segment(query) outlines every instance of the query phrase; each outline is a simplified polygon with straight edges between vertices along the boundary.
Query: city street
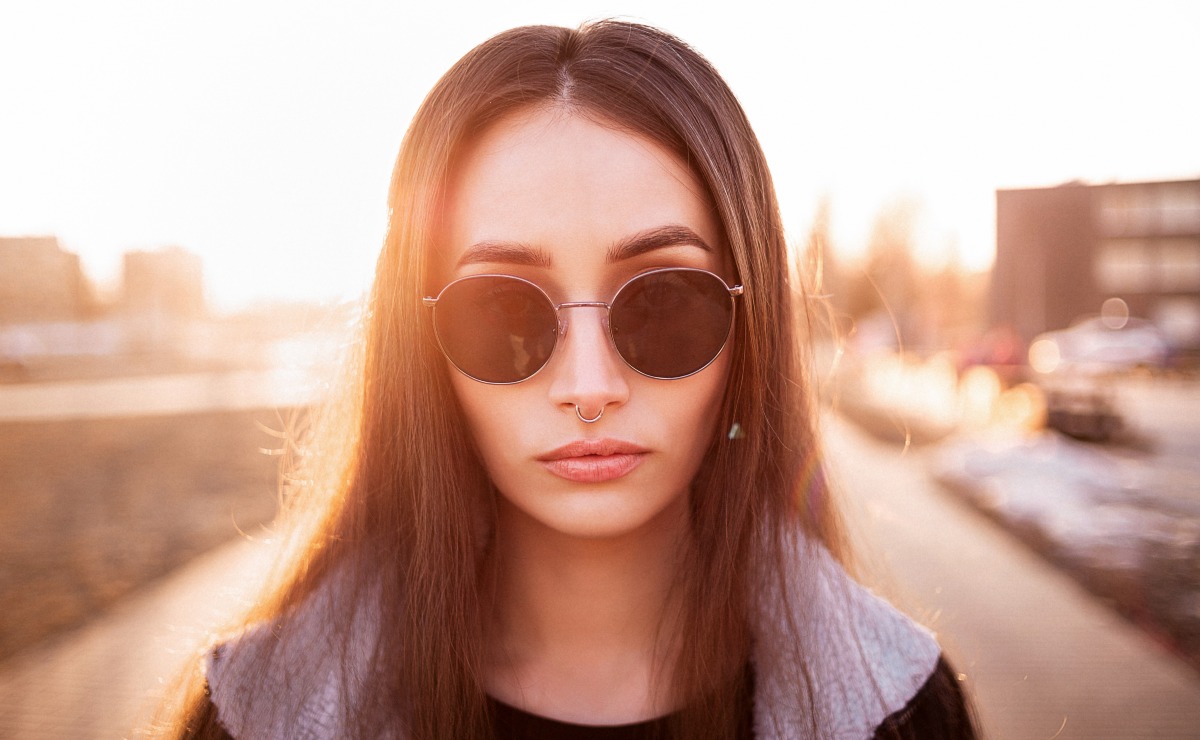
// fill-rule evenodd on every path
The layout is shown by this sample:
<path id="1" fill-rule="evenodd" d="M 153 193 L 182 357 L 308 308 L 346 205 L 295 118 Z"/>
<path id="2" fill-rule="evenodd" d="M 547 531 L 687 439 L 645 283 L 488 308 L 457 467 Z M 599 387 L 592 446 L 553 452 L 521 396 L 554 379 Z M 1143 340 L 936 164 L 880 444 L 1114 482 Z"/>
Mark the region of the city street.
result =
<path id="1" fill-rule="evenodd" d="M 940 490 L 927 477 L 922 451 L 881 444 L 834 417 L 825 426 L 835 482 L 846 490 L 855 539 L 866 552 L 862 560 L 867 580 L 935 630 L 974 697 L 986 738 L 1189 738 L 1200 728 L 1200 677 L 995 525 Z M 0 737 L 14 739 L 132 737 L 131 728 L 145 720 L 156 695 L 188 659 L 205 629 L 241 604 L 270 561 L 270 546 L 244 541 L 223 546 L 150 587 L 85 627 L 52 640 L 0 666 Z"/>

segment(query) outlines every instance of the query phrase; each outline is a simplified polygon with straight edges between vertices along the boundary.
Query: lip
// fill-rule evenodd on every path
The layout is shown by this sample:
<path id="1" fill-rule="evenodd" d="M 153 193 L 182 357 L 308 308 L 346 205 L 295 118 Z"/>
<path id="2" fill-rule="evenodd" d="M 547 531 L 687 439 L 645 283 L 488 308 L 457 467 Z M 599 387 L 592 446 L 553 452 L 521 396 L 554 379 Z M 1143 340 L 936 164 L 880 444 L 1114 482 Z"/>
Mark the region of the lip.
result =
<path id="1" fill-rule="evenodd" d="M 552 474 L 569 481 L 583 483 L 599 483 L 623 477 L 640 465 L 649 451 L 635 444 L 619 440 L 607 439 L 574 441 L 538 457 L 538 461 Z"/>

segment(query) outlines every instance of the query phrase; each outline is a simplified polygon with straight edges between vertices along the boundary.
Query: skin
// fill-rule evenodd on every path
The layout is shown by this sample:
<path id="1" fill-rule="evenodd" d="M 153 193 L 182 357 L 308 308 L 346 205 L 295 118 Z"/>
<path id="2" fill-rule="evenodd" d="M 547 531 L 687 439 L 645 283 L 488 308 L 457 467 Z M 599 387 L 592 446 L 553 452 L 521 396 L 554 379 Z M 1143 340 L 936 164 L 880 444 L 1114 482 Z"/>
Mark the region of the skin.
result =
<path id="1" fill-rule="evenodd" d="M 687 535 L 687 491 L 710 439 L 728 372 L 728 349 L 703 371 L 684 379 L 666 381 L 642 377 L 623 362 L 607 338 L 602 307 L 564 308 L 568 329 L 547 365 L 534 377 L 512 385 L 486 385 L 450 369 L 454 386 L 486 466 L 499 491 L 494 600 L 490 607 L 488 691 L 497 698 L 540 715 L 587 724 L 618 724 L 659 716 L 675 708 L 659 687 L 670 684 L 663 667 L 670 664 L 671 585 L 680 544 Z M 653 142 L 556 106 L 519 112 L 490 127 L 460 160 L 447 190 L 438 255 L 441 284 L 466 275 L 503 272 L 540 284 L 555 302 L 609 300 L 624 281 L 653 267 L 703 267 L 731 281 L 720 228 L 697 180 L 676 157 Z M 579 440 L 611 440 L 635 447 L 631 469 L 617 476 L 594 458 L 547 465 L 546 455 Z M 600 481 L 573 480 L 560 474 L 563 469 L 597 471 Z M 599 422 L 584 425 L 575 414 L 577 404 L 586 418 L 604 412 Z"/>

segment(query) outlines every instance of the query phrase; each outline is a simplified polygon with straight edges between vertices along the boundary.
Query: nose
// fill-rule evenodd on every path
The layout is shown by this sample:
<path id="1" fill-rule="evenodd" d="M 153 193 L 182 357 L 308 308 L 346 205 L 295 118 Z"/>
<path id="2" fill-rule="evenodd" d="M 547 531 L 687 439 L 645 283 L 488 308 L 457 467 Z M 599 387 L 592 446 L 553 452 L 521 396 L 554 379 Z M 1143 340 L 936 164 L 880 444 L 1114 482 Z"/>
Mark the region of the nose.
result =
<path id="1" fill-rule="evenodd" d="M 626 365 L 617 354 L 608 336 L 606 309 L 602 306 L 574 306 L 564 310 L 565 323 L 554 356 L 546 370 L 553 372 L 549 392 L 550 400 L 562 410 L 574 415 L 578 412 L 583 418 L 592 419 L 613 406 L 619 406 L 628 400 L 629 388 L 626 378 Z"/>

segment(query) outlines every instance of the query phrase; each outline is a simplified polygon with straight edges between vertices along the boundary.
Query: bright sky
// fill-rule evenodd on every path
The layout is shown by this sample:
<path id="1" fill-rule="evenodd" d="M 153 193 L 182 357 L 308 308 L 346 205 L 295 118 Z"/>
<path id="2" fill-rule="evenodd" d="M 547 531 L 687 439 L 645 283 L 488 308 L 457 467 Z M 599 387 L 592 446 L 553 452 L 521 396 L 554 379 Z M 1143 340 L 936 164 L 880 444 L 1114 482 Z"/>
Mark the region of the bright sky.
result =
<path id="1" fill-rule="evenodd" d="M 56 234 L 98 280 L 113 281 L 122 251 L 179 245 L 203 255 L 210 298 L 218 308 L 233 308 L 265 297 L 329 299 L 354 296 L 366 287 L 385 225 L 385 200 L 390 168 L 404 129 L 424 94 L 446 68 L 472 46 L 505 27 L 535 22 L 573 25 L 590 18 L 624 14 L 662 26 L 691 42 L 721 70 L 749 113 L 772 163 L 790 235 L 801 242 L 821 196 L 831 200 L 834 245 L 849 256 L 862 251 L 875 213 L 900 197 L 919 199 L 919 256 L 935 264 L 955 250 L 969 268 L 989 265 L 994 245 L 994 189 L 1088 181 L 1200 178 L 1200 97 L 1196 94 L 1200 57 L 1200 2 L 927 2 L 731 3 L 559 0 L 519 3 L 310 2 L 306 1 L 16 0 L 0 4 L 0 235 Z"/>

